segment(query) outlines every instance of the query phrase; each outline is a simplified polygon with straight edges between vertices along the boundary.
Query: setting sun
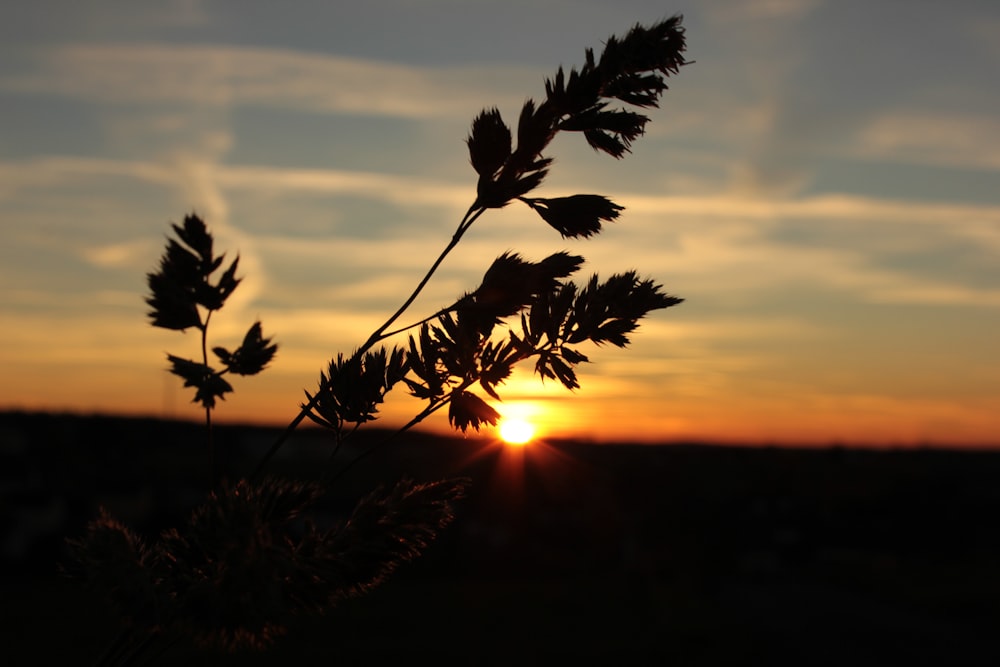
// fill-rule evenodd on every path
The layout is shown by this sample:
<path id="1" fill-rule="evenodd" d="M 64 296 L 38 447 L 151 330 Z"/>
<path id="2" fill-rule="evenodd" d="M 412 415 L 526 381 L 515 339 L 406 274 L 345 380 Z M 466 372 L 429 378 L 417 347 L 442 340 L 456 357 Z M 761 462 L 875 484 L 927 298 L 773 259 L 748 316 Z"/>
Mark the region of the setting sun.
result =
<path id="1" fill-rule="evenodd" d="M 512 418 L 506 418 L 499 424 L 499 435 L 506 443 L 514 445 L 525 445 L 533 438 L 535 431 L 535 427 L 530 423 L 522 419 Z"/>

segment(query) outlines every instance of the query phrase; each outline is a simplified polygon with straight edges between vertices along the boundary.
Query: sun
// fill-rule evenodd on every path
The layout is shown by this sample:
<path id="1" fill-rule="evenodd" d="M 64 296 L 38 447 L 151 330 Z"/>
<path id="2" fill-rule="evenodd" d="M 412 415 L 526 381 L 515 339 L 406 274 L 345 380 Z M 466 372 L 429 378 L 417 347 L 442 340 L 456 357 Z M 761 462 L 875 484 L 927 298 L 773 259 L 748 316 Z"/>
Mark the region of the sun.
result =
<path id="1" fill-rule="evenodd" d="M 502 440 L 511 445 L 522 446 L 528 444 L 535 434 L 535 427 L 529 422 L 523 419 L 515 418 L 504 418 L 499 425 L 499 434 Z"/>

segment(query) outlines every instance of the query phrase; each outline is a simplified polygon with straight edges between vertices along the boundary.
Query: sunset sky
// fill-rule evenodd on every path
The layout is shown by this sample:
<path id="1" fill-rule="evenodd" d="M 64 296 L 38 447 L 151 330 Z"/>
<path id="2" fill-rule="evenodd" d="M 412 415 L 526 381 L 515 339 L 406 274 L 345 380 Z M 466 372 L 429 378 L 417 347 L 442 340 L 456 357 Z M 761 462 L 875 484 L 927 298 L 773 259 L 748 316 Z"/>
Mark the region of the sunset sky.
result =
<path id="1" fill-rule="evenodd" d="M 591 150 L 579 136 L 559 137 L 548 153 L 557 160 L 539 196 L 601 193 L 626 208 L 620 219 L 594 239 L 564 240 L 523 205 L 490 212 L 476 224 L 416 304 L 412 322 L 474 288 L 492 259 L 510 249 L 534 260 L 563 249 L 588 258 L 580 278 L 635 269 L 687 301 L 644 320 L 629 349 L 591 348 L 576 394 L 524 374 L 511 380 L 500 412 L 527 412 L 543 435 L 622 440 L 694 439 L 769 443 L 1000 444 L 1000 2 L 882 0 L 614 0 L 371 0 L 364 2 L 165 1 L 156 3 L 50 0 L 6 6 L 0 31 L 0 407 L 200 418 L 190 390 L 164 371 L 167 352 L 197 358 L 198 336 L 154 329 L 147 321 L 145 274 L 157 264 L 171 223 L 196 210 L 217 236 L 217 247 L 239 253 L 244 283 L 212 324 L 212 343 L 234 347 L 255 318 L 281 346 L 272 367 L 259 377 L 239 378 L 217 412 L 219 420 L 287 423 L 331 356 L 352 350 L 399 305 L 446 242 L 476 193 L 464 139 L 478 110 L 496 105 L 511 124 L 526 97 L 540 98 L 557 65 L 574 66 L 610 35 L 681 12 L 693 64 L 681 69 L 632 153 L 620 162 Z M 387 423 L 399 423 L 418 408 L 402 394 L 385 407 Z M 441 413 L 428 426 L 448 427 Z"/>

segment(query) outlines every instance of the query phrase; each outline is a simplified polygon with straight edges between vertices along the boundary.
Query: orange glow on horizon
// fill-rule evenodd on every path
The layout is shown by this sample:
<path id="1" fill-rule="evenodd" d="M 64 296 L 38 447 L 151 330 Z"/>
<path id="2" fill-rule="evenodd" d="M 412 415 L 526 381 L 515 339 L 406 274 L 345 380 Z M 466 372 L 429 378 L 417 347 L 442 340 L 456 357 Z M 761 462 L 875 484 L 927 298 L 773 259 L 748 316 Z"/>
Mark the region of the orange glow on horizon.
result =
<path id="1" fill-rule="evenodd" d="M 736 445 L 898 447 L 951 447 L 998 448 L 1000 399 L 989 397 L 974 400 L 949 396 L 899 397 L 887 392 L 833 394 L 821 386 L 793 394 L 781 386 L 758 387 L 759 391 L 730 393 L 725 386 L 697 396 L 683 384 L 623 402 L 613 395 L 620 387 L 599 376 L 588 378 L 583 389 L 571 393 L 552 383 L 542 384 L 529 376 L 530 382 L 511 382 L 504 401 L 492 403 L 505 420 L 517 418 L 536 427 L 529 449 L 539 449 L 540 441 L 577 441 L 601 443 L 641 443 L 698 442 Z M 204 413 L 192 400 L 194 391 L 164 370 L 161 358 L 151 353 L 145 361 L 133 360 L 106 368 L 99 359 L 79 362 L 71 373 L 54 363 L 32 371 L 26 362 L 11 361 L 8 366 L 17 381 L 0 388 L 0 405 L 8 410 L 117 415 L 203 421 Z M 219 403 L 212 418 L 215 423 L 285 427 L 298 411 L 292 398 L 302 392 L 303 374 L 276 367 L 270 377 L 237 379 L 235 393 Z M 418 400 L 402 394 L 385 403 L 378 420 L 367 427 L 397 429 L 423 407 Z M 456 436 L 444 414 L 434 414 L 416 428 L 446 436 Z M 491 428 L 486 435 L 501 439 L 502 433 Z M 514 452 L 525 448 L 504 446 Z"/>

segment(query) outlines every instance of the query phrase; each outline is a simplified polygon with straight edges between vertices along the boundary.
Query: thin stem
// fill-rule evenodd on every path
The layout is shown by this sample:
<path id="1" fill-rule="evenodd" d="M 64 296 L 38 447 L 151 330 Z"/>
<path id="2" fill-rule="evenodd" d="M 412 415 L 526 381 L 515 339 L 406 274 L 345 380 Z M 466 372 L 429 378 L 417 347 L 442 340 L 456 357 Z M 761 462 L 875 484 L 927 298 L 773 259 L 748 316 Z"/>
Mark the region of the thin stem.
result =
<path id="1" fill-rule="evenodd" d="M 479 377 L 467 379 L 452 389 L 447 395 L 437 402 L 429 405 L 402 427 L 368 449 L 362 452 L 348 463 L 331 478 L 330 482 L 337 480 L 356 464 L 377 449 L 392 441 L 396 437 L 413 427 L 449 403 L 456 392 L 461 392 L 477 382 Z M 519 363 L 554 347 L 554 342 L 548 341 L 545 345 L 535 348 L 531 352 L 520 355 L 513 363 Z"/>
<path id="2" fill-rule="evenodd" d="M 389 338 L 434 320 L 458 308 L 458 303 L 448 307 L 443 308 L 432 314 L 420 320 L 393 330 L 382 334 L 380 340 Z"/>
<path id="3" fill-rule="evenodd" d="M 141 638 L 136 638 L 137 630 L 124 628 L 119 633 L 98 660 L 96 666 L 101 667 L 107 665 L 108 667 L 136 665 L 149 662 L 154 656 L 148 655 L 147 650 L 160 635 L 156 630 L 145 629 Z"/>
<path id="4" fill-rule="evenodd" d="M 166 654 L 179 640 L 175 633 L 173 636 L 166 636 L 159 632 L 150 634 L 142 648 L 143 655 L 139 655 L 139 661 L 136 665 L 149 665 L 156 664 L 162 656 Z M 158 645 L 153 644 L 158 641 Z"/>
<path id="5" fill-rule="evenodd" d="M 330 464 L 335 459 L 341 448 L 344 442 L 360 428 L 362 422 L 356 422 L 349 432 L 342 434 L 339 430 L 337 433 L 337 438 L 336 443 L 330 455 L 329 460 Z"/>
<path id="6" fill-rule="evenodd" d="M 127 628 L 122 628 L 107 647 L 95 663 L 96 667 L 101 667 L 105 665 L 113 665 L 118 662 L 117 657 L 124 652 L 131 638 L 132 631 Z"/>
<path id="7" fill-rule="evenodd" d="M 409 422 L 374 445 L 365 450 L 349 462 L 327 481 L 331 483 L 340 478 L 355 465 L 378 449 L 384 446 L 403 433 L 407 431 L 450 402 L 455 391 L 462 391 L 471 385 L 474 381 L 467 381 L 456 387 L 453 391 L 436 403 L 429 405 L 416 415 Z"/>
<path id="8" fill-rule="evenodd" d="M 412 304 L 446 257 L 457 245 L 466 231 L 487 209 L 481 207 L 469 209 L 460 223 L 450 242 L 437 258 L 423 278 L 408 298 L 382 326 L 375 330 L 363 346 L 361 352 L 365 351 L 380 340 L 384 338 L 383 334 Z"/>
<path id="9" fill-rule="evenodd" d="M 205 410 L 206 433 L 209 461 L 209 490 L 215 490 L 217 483 L 217 466 L 211 410 L 213 409 L 206 405 Z M 207 343 L 207 332 L 213 311 L 209 310 L 206 315 L 204 323 L 201 328 L 201 340 L 202 362 L 204 366 L 208 367 Z"/>
<path id="10" fill-rule="evenodd" d="M 421 422 L 435 412 L 449 403 L 456 392 L 463 391 L 480 380 L 480 375 L 473 378 L 468 378 L 464 380 L 438 401 L 430 404 L 403 426 L 363 452 L 350 461 L 327 481 L 332 482 L 338 479 L 359 462 L 400 435 Z M 512 365 L 519 363 L 552 349 L 556 346 L 556 341 L 548 340 L 544 344 L 534 348 L 529 352 L 523 353 L 511 361 Z M 360 423 L 355 425 L 355 430 L 359 427 Z M 331 455 L 331 461 L 335 457 Z"/>
<path id="11" fill-rule="evenodd" d="M 470 207 L 463 217 L 450 241 L 403 304 L 377 329 L 372 333 L 364 344 L 356 351 L 355 355 L 363 354 L 379 341 L 389 336 L 386 331 L 413 303 L 446 257 L 458 244 L 465 233 L 471 226 L 487 209 L 477 204 Z M 252 474 L 250 478 L 259 478 L 265 466 L 287 440 L 311 410 L 316 407 L 325 388 L 321 386 L 308 402 L 302 406 L 299 412 L 264 455 Z"/>
<path id="12" fill-rule="evenodd" d="M 140 665 L 144 663 L 149 664 L 148 662 L 152 657 L 147 654 L 145 661 L 142 656 L 159 636 L 159 632 L 149 630 L 143 639 L 136 643 L 132 644 L 127 653 L 122 656 L 122 665 Z"/>

